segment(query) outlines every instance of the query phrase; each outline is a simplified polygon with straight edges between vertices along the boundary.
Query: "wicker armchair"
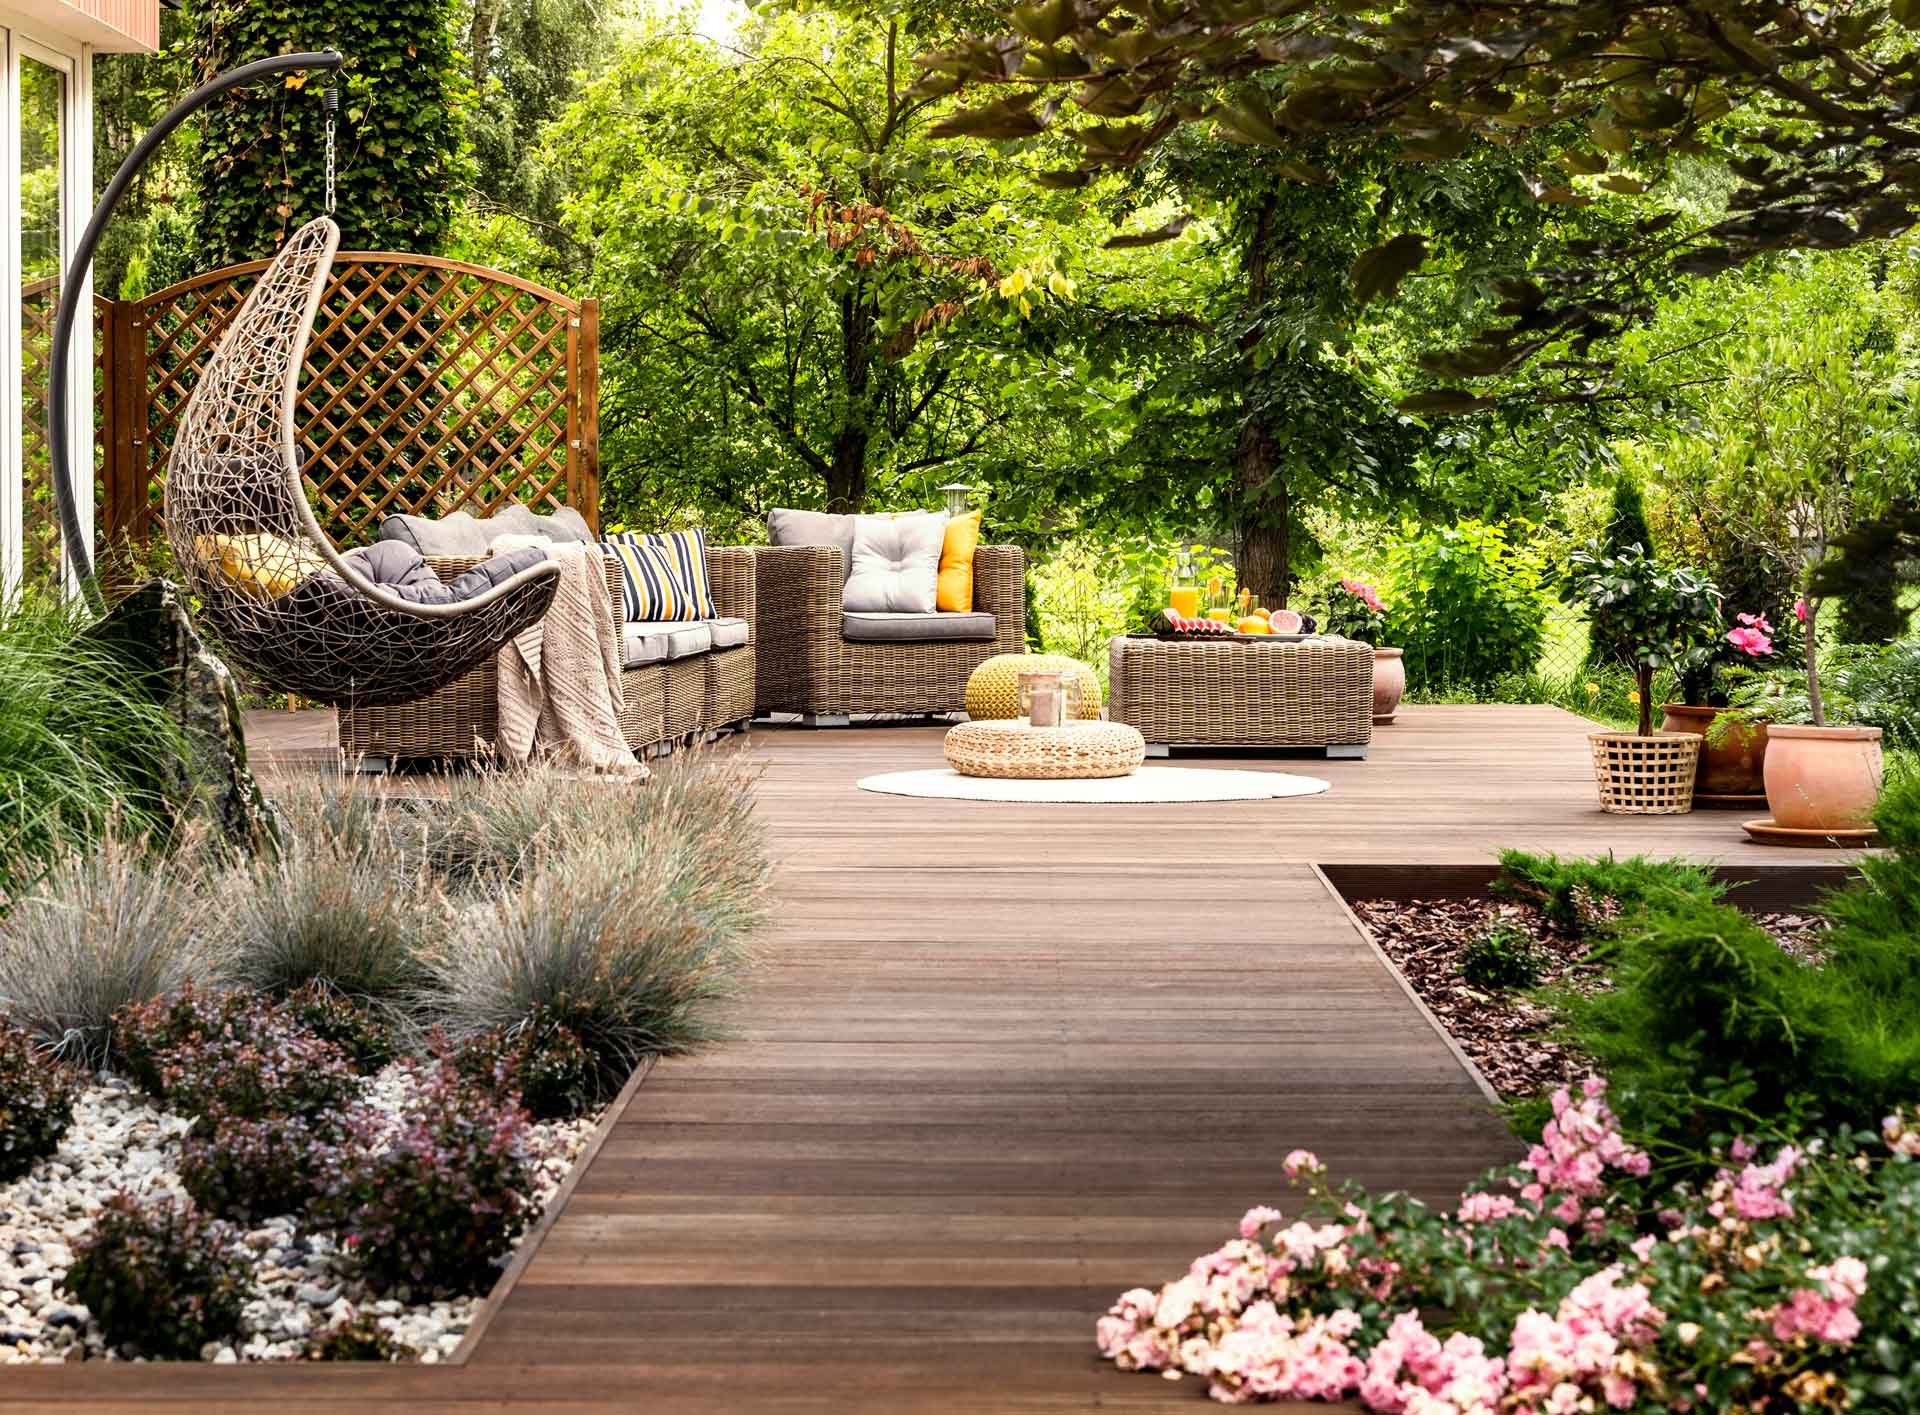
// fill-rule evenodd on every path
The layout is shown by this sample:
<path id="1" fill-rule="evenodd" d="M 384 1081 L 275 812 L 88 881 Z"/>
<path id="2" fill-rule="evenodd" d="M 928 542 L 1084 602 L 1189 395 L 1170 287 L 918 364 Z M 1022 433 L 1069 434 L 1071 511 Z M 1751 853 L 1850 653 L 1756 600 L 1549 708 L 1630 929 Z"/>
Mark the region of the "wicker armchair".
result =
<path id="1" fill-rule="evenodd" d="M 921 642 L 852 642 L 842 638 L 843 551 L 835 546 L 755 547 L 759 615 L 754 630 L 759 645 L 757 707 L 760 713 L 789 712 L 831 721 L 856 713 L 931 714 L 963 710 L 968 676 L 990 656 L 1023 651 L 1025 639 L 1024 551 L 1015 546 L 982 546 L 976 551 L 974 609 L 996 616 L 993 640 Z"/>
<path id="2" fill-rule="evenodd" d="M 745 619 L 751 627 L 746 645 L 623 671 L 621 724 L 627 744 L 639 752 L 723 726 L 744 725 L 753 715 L 759 630 L 756 620 L 755 551 L 744 547 L 709 547 L 708 562 L 716 610 L 721 617 Z M 377 762 L 400 758 L 484 758 L 492 756 L 497 729 L 497 670 L 491 657 L 461 679 L 423 699 L 397 707 L 344 709 L 339 714 L 340 747 L 349 760 Z M 609 558 L 605 567 L 615 621 L 625 622 L 619 565 Z M 451 579 L 477 562 L 468 557 L 429 557 L 428 563 L 443 580 Z"/>

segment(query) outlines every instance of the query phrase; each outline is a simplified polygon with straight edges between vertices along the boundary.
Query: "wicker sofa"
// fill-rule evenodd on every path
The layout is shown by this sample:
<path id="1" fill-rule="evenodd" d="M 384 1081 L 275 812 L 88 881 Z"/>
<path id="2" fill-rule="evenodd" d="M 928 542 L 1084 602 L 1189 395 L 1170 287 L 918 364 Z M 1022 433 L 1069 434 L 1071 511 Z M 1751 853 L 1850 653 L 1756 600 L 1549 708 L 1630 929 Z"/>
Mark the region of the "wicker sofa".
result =
<path id="1" fill-rule="evenodd" d="M 708 564 L 716 611 L 724 618 L 745 620 L 749 627 L 745 644 L 624 669 L 622 676 L 624 702 L 621 723 L 627 743 L 637 751 L 661 748 L 720 727 L 744 726 L 754 713 L 759 630 L 756 620 L 755 552 L 746 547 L 709 547 Z M 497 671 L 491 658 L 474 671 L 423 700 L 397 707 L 342 709 L 339 715 L 340 748 L 350 761 L 376 766 L 407 758 L 487 758 L 493 753 L 497 724 Z M 477 564 L 477 557 L 429 557 L 427 562 L 444 581 Z M 624 607 L 618 563 L 608 558 L 606 570 L 613 614 L 624 623 Z"/>
<path id="2" fill-rule="evenodd" d="M 759 713 L 794 712 L 819 725 L 842 723 L 853 713 L 932 714 L 963 710 L 967 679 L 974 669 L 993 655 L 1022 652 L 1025 640 L 1024 551 L 1014 546 L 979 546 L 974 559 L 974 611 L 994 616 L 990 637 L 864 641 L 846 637 L 848 616 L 843 616 L 844 552 L 839 546 L 793 545 L 754 548 L 758 614 L 754 631 L 759 648 L 756 705 Z"/>

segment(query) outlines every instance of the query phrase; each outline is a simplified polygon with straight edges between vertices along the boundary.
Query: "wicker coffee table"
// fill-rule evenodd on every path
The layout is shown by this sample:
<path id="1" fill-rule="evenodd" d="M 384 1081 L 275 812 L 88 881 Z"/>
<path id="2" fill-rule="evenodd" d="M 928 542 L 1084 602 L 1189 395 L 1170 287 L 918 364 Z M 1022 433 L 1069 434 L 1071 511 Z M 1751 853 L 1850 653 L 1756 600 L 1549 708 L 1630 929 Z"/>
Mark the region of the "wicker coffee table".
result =
<path id="1" fill-rule="evenodd" d="M 1078 721 L 1054 727 L 1034 728 L 1025 719 L 970 721 L 949 729 L 943 747 L 948 764 L 961 775 L 996 778 L 1046 779 L 1115 777 L 1131 774 L 1146 757 L 1146 745 L 1140 733 L 1130 726 L 1102 721 Z"/>
<path id="2" fill-rule="evenodd" d="M 1138 728 L 1153 755 L 1163 755 L 1173 746 L 1319 748 L 1329 757 L 1366 757 L 1371 737 L 1373 651 L 1367 644 L 1326 636 L 1297 640 L 1163 640 L 1148 636 L 1120 636 L 1110 643 L 1109 719 Z"/>

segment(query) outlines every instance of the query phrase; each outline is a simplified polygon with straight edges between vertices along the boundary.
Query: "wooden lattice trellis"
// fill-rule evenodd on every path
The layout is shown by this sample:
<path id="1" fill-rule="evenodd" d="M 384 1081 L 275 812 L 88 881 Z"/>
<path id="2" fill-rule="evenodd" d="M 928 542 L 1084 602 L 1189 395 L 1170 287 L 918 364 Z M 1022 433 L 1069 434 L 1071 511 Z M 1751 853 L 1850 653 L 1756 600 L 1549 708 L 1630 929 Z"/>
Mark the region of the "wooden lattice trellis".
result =
<path id="1" fill-rule="evenodd" d="M 597 300 L 576 300 L 499 271 L 439 258 L 389 253 L 342 252 L 337 258 L 309 345 L 296 416 L 308 489 L 320 523 L 343 544 L 371 539 L 382 516 L 398 511 L 437 516 L 462 508 L 484 516 L 516 500 L 543 512 L 571 504 L 598 525 Z M 266 261 L 217 270 L 131 302 L 101 301 L 105 370 L 103 538 L 151 536 L 159 510 L 169 451 L 187 398 L 222 334 Z"/>

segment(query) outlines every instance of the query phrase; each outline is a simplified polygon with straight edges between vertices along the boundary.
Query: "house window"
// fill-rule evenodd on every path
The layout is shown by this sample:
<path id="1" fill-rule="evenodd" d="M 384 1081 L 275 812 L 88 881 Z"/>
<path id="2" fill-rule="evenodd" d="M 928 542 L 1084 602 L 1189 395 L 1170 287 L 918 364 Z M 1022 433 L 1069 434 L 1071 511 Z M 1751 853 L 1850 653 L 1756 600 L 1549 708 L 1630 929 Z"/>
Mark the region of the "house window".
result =
<path id="1" fill-rule="evenodd" d="M 75 245 L 89 207 L 91 153 L 85 52 L 68 52 L 19 31 L 0 28 L 4 81 L 0 95 L 0 212 L 6 213 L 6 229 L 0 240 L 0 276 L 16 294 L 0 323 L 0 406 L 7 415 L 0 429 L 0 581 L 5 587 L 58 585 L 64 577 L 64 563 L 47 437 L 47 395 L 53 321 L 66 259 Z M 92 533 L 93 438 L 92 310 L 83 306 L 74 333 L 69 421 L 75 435 L 74 465 L 84 532 Z"/>

